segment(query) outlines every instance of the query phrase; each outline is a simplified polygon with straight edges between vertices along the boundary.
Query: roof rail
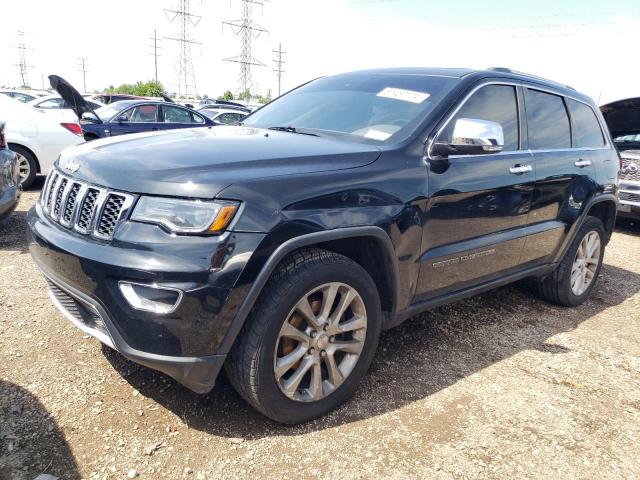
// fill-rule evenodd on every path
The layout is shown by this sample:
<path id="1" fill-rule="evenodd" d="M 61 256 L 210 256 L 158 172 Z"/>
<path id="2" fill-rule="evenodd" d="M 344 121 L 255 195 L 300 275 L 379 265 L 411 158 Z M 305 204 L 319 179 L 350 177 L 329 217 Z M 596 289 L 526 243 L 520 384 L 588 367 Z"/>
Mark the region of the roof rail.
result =
<path id="1" fill-rule="evenodd" d="M 558 85 L 562 85 L 565 87 L 575 91 L 575 88 L 569 85 L 564 85 L 549 79 L 535 75 L 519 71 L 513 70 L 509 68 L 503 67 L 491 67 L 486 70 L 491 71 L 505 73 L 510 73 L 527 77 L 534 79 L 540 80 L 551 83 L 554 83 Z"/>

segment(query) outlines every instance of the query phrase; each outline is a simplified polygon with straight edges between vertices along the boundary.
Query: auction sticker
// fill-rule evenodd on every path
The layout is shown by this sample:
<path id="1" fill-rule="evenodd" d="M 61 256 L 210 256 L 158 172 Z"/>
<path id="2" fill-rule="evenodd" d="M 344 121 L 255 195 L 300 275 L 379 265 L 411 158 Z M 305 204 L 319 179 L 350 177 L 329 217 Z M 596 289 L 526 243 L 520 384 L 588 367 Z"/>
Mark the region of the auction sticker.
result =
<path id="1" fill-rule="evenodd" d="M 379 92 L 377 96 L 415 103 L 420 103 L 429 98 L 431 94 L 427 93 L 414 91 L 390 87 L 386 87 L 386 88 Z"/>

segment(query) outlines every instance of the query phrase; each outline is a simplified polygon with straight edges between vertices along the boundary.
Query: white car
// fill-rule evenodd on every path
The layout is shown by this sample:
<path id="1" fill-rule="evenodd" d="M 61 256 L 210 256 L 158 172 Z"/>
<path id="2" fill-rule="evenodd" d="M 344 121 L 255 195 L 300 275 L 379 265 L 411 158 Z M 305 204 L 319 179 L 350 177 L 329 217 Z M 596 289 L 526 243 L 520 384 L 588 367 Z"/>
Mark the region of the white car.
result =
<path id="1" fill-rule="evenodd" d="M 197 111 L 205 115 L 217 124 L 224 125 L 235 124 L 242 121 L 248 114 L 245 112 L 238 109 L 232 109 L 218 108 L 215 106 L 204 106 Z"/>
<path id="2" fill-rule="evenodd" d="M 57 157 L 64 148 L 84 142 L 81 128 L 76 119 L 72 120 L 67 116 L 53 115 L 34 108 L 4 95 L 0 95 L 0 121 L 7 121 L 5 136 L 10 149 L 18 155 L 18 159 L 20 179 L 23 188 L 28 188 L 33 182 L 38 173 L 44 174 L 48 173 Z"/>
<path id="3" fill-rule="evenodd" d="M 51 110 L 70 109 L 70 107 L 62 97 L 58 95 L 47 95 L 49 96 L 40 97 L 26 103 L 35 108 L 46 110 Z M 85 99 L 89 106 L 95 110 L 106 105 L 95 100 Z"/>
<path id="4" fill-rule="evenodd" d="M 8 96 L 17 100 L 21 102 L 26 103 L 37 98 L 44 96 L 49 95 L 49 93 L 44 91 L 36 90 L 27 90 L 5 89 L 0 89 L 0 94 Z"/>

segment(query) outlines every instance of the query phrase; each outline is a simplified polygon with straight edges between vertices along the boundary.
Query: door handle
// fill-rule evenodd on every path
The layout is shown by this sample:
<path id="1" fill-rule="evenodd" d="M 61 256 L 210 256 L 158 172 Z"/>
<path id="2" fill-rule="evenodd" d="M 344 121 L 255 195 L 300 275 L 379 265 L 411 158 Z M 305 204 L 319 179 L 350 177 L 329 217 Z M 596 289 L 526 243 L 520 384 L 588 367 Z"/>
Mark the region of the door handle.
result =
<path id="1" fill-rule="evenodd" d="M 531 165 L 517 165 L 515 166 L 510 168 L 509 170 L 511 174 L 515 174 L 518 175 L 530 172 L 533 170 Z"/>
<path id="2" fill-rule="evenodd" d="M 574 164 L 576 167 L 583 168 L 591 165 L 591 161 L 590 160 L 586 160 L 580 159 L 579 160 L 574 162 Z"/>

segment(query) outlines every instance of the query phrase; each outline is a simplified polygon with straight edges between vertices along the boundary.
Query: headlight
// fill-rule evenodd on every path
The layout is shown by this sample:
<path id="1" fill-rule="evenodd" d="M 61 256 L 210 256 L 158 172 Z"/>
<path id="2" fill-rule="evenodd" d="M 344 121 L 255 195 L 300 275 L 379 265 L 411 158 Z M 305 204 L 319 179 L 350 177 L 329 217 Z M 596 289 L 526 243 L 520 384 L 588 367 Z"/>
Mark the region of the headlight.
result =
<path id="1" fill-rule="evenodd" d="M 189 200 L 170 198 L 142 196 L 136 205 L 131 218 L 132 221 L 156 224 L 162 226 L 171 232 L 180 233 L 221 233 L 227 227 L 239 207 L 238 202 Z"/>

